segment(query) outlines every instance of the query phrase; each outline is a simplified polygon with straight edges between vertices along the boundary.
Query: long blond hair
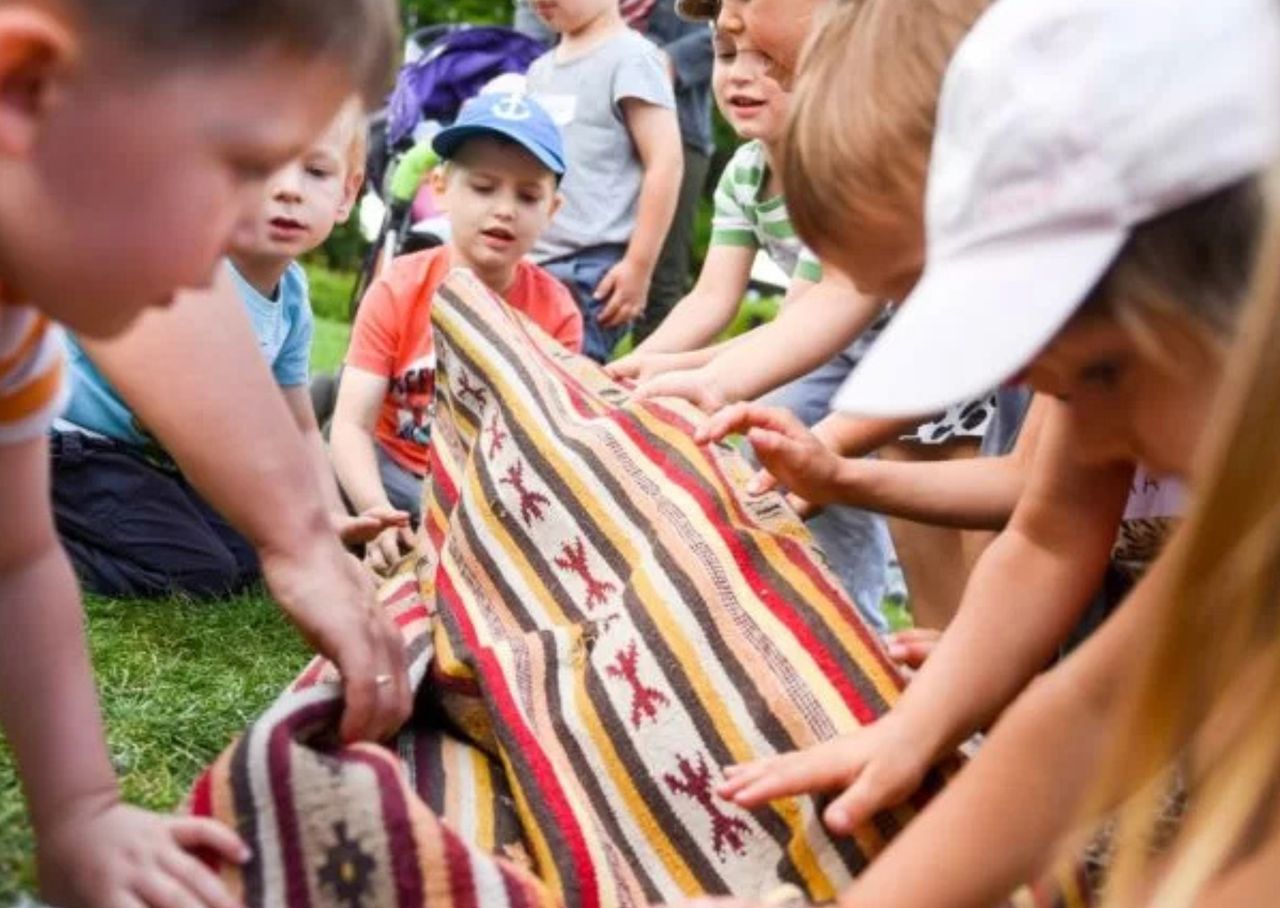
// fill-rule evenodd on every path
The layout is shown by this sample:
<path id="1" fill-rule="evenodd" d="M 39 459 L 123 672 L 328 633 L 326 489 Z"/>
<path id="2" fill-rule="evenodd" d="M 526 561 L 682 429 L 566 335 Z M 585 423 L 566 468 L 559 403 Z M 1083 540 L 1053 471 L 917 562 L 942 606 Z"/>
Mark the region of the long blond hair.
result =
<path id="1" fill-rule="evenodd" d="M 1164 857 L 1150 903 L 1165 908 L 1189 908 L 1213 879 L 1249 853 L 1263 825 L 1275 821 L 1274 806 L 1280 780 L 1280 224 L 1280 197 L 1274 177 L 1270 187 L 1271 223 L 1264 242 L 1252 302 L 1244 314 L 1219 401 L 1219 417 L 1203 451 L 1196 500 L 1184 532 L 1168 555 L 1174 559 L 1169 607 L 1113 754 L 1112 769 L 1099 791 L 1098 805 L 1129 797 L 1120 815 L 1107 906 L 1133 905 L 1158 866 L 1152 847 L 1160 836 L 1159 809 L 1180 764 L 1192 767 L 1190 810 Z"/>

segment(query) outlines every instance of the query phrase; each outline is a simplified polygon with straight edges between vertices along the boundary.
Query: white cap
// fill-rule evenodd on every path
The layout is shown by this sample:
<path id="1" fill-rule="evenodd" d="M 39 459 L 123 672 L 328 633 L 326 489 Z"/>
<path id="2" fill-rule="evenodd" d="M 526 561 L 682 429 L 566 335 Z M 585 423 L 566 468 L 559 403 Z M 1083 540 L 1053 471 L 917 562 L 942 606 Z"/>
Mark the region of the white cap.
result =
<path id="1" fill-rule="evenodd" d="M 1135 226 L 1266 169 L 1280 151 L 1280 17 L 1275 0 L 996 0 L 960 46 L 944 80 L 926 198 L 927 265 L 919 283 L 834 400 L 837 409 L 866 416 L 922 416 L 989 391 L 1025 368 L 1061 330 L 1107 270 Z"/>

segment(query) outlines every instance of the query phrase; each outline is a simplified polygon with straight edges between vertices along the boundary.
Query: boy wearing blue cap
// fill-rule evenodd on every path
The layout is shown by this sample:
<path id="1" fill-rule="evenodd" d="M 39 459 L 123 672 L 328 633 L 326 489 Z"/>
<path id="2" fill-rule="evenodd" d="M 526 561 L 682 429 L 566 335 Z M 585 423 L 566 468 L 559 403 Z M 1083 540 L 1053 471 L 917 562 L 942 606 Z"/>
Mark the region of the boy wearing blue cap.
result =
<path id="1" fill-rule="evenodd" d="M 526 95 L 501 93 L 478 96 L 464 107 L 456 123 L 436 136 L 432 146 L 445 162 L 435 175 L 436 189 L 451 220 L 452 236 L 447 246 L 396 259 L 370 288 L 361 304 L 340 386 L 331 432 L 331 454 L 340 483 L 356 511 L 394 506 L 420 518 L 423 480 L 428 470 L 436 359 L 431 328 L 431 305 L 437 289 L 453 268 L 469 268 L 486 285 L 571 350 L 579 351 L 583 340 L 583 319 L 567 288 L 548 273 L 525 259 L 559 208 L 559 181 L 566 171 L 561 133 L 543 107 Z M 369 563 L 377 571 L 392 565 L 411 543 L 409 528 L 388 528 L 369 547 Z"/>

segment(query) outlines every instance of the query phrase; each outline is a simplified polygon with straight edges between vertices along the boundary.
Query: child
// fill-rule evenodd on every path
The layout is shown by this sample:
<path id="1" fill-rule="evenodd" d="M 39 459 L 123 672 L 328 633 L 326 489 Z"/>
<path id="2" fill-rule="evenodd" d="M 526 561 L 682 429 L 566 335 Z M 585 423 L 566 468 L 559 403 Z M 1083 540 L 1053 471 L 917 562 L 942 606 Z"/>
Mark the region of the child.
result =
<path id="1" fill-rule="evenodd" d="M 194 904 L 229 908 L 234 902 L 211 872 L 186 852 L 207 847 L 228 862 L 248 859 L 233 833 L 206 822 L 152 815 L 123 805 L 107 750 L 86 649 L 76 580 L 57 542 L 49 501 L 47 430 L 64 396 L 58 321 L 88 337 L 107 338 L 125 329 L 143 309 L 164 306 L 178 286 L 206 284 L 245 196 L 311 138 L 357 84 L 374 96 L 394 46 L 394 8 L 376 0 L 327 0 L 304 5 L 266 1 L 237 7 L 194 0 L 115 2 L 9 2 L 0 16 L 0 181 L 0 439 L 0 721 L 16 759 L 35 830 L 42 897 L 69 906 Z M 369 645 L 370 605 L 343 586 L 327 602 L 332 618 L 314 610 L 294 615 L 313 641 L 342 655 L 356 730 L 375 713 L 397 722 L 396 684 L 376 685 L 372 674 L 397 665 Z M 286 544 L 271 551 L 278 568 L 291 571 L 293 605 L 318 600 L 307 588 L 335 577 L 324 561 L 333 551 L 317 545 L 314 559 L 296 559 Z M 318 508 L 304 497 L 293 514 L 272 513 L 282 532 L 313 539 L 307 527 Z M 375 710 L 365 692 L 366 671 L 369 689 L 384 686 L 385 710 Z M 170 363 L 161 362 L 152 380 L 164 383 Z M 248 472 L 241 476 L 251 495 L 258 481 Z M 334 641 L 351 634 L 354 648 Z M 280 451 L 262 451 L 272 465 Z M 308 85 L 305 103 L 295 89 Z"/>
<path id="2" fill-rule="evenodd" d="M 1040 667 L 1066 628 L 1109 550 L 1137 460 L 1161 473 L 1188 476 L 1210 415 L 1222 368 L 1221 338 L 1231 333 L 1262 226 L 1255 176 L 1280 148 L 1276 118 L 1280 22 L 1264 0 L 1240 0 L 1207 11 L 1186 0 L 1154 0 L 1116 5 L 1102 1 L 995 5 L 964 44 L 948 75 L 930 175 L 929 220 L 931 259 L 923 281 L 844 392 L 847 406 L 896 414 L 919 411 L 1024 370 L 1034 388 L 1054 398 L 1026 487 L 1009 528 L 982 558 L 956 622 L 894 711 L 866 732 L 799 754 L 732 771 L 723 795 L 754 805 L 792 791 L 847 787 L 825 815 L 832 826 L 845 830 L 914 789 L 923 767 L 993 717 Z M 974 762 L 846 893 L 847 904 L 994 904 L 1037 873 L 1071 823 L 1081 788 L 1094 773 L 1133 662 L 1167 603 L 1167 558 L 1150 569 L 1125 605 L 1078 653 L 1029 691 L 1006 715 Z M 902 12 L 875 1 L 822 34 L 798 92 L 812 100 L 842 85 L 862 41 L 888 41 L 882 26 Z M 797 131 L 787 180 L 847 166 L 830 155 L 831 130 L 855 131 L 832 119 Z M 1128 39 L 1143 20 L 1170 23 L 1157 42 L 1135 44 Z M 1178 65 L 1192 49 L 1214 48 L 1202 71 Z M 974 346 L 955 344 L 956 323 L 970 327 Z M 1015 202 L 1038 188 L 1048 190 L 1031 210 Z M 1089 34 L 1087 54 L 1061 36 Z M 956 838 L 980 814 L 982 835 Z M 822 204 L 846 210 L 852 198 L 822 197 Z M 1229 143 L 1213 125 L 1224 118 L 1233 124 Z M 926 368 L 946 348 L 947 369 Z M 801 228 L 821 248 L 837 243 Z M 1122 84 L 1126 90 L 1109 95 L 1097 86 Z M 873 140 L 863 131 L 846 148 Z"/>
<path id="3" fill-rule="evenodd" d="M 569 168 L 562 189 L 565 205 L 533 249 L 534 259 L 574 290 L 585 319 L 584 354 L 603 364 L 631 323 L 644 312 L 654 269 L 676 209 L 682 176 L 682 150 L 669 62 L 657 48 L 625 25 L 615 0 L 538 0 L 535 11 L 561 38 L 559 44 L 531 66 L 527 86 L 562 126 Z"/>
<path id="4" fill-rule="evenodd" d="M 748 140 L 728 164 L 716 193 L 716 210 L 708 258 L 695 289 L 652 336 L 632 354 L 606 368 L 616 379 L 646 379 L 670 369 L 696 366 L 712 359 L 719 348 L 700 349 L 728 325 L 746 289 L 755 255 L 763 248 L 792 280 L 784 307 L 800 304 L 839 314 L 848 322 L 839 328 L 856 334 L 874 318 L 881 307 L 856 295 L 835 275 L 824 276 L 822 266 L 800 243 L 791 226 L 776 167 L 790 104 L 789 94 L 769 75 L 773 61 L 752 47 L 747 38 L 717 34 L 713 85 L 720 110 L 739 134 Z M 872 627 L 881 633 L 889 630 L 881 609 L 891 545 L 882 517 L 853 509 L 834 507 L 811 522 L 811 529 L 824 547 L 840 580 Z M 828 402 L 838 382 L 825 381 L 826 367 L 821 367 L 809 377 L 784 390 L 785 402 L 812 422 L 826 415 Z"/>
<path id="5" fill-rule="evenodd" d="M 153 597 L 177 593 L 199 598 L 235 593 L 260 577 L 258 559 L 252 545 L 205 502 L 75 341 L 68 339 L 72 399 L 53 436 L 53 499 L 59 534 L 80 579 L 91 592 L 114 597 Z M 335 526 L 349 543 L 360 542 L 370 526 L 347 518 L 306 392 L 313 325 L 305 275 L 295 259 L 325 241 L 336 223 L 347 218 L 363 180 L 364 130 L 360 103 L 352 100 L 308 151 L 275 174 L 231 238 L 229 270 L 250 318 L 259 345 L 311 450 L 312 464 Z M 375 536 L 391 514 L 370 514 Z"/>
<path id="6" fill-rule="evenodd" d="M 370 289 L 360 307 L 338 396 L 331 433 L 333 463 L 344 491 L 358 510 L 399 508 L 419 519 L 424 475 L 428 472 L 435 360 L 430 323 L 433 295 L 453 267 L 469 268 L 490 288 L 572 351 L 582 346 L 583 320 L 566 288 L 548 273 L 524 259 L 560 207 L 557 186 L 566 169 L 561 133 L 538 102 L 522 94 L 484 94 L 466 104 L 456 123 L 436 136 L 432 145 L 445 162 L 436 173 L 436 189 L 451 220 L 451 239 L 447 246 L 398 259 Z M 370 564 L 380 571 L 395 563 L 412 541 L 406 528 L 389 528 L 369 545 Z"/>

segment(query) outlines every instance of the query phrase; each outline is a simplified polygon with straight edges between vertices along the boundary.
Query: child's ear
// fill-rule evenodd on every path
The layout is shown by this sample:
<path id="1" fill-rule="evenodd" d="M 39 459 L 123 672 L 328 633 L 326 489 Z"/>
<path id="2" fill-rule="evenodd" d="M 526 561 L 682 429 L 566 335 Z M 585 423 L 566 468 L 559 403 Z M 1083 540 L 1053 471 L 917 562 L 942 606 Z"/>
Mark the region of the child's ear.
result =
<path id="1" fill-rule="evenodd" d="M 337 223 L 346 223 L 350 217 L 356 204 L 365 181 L 365 171 L 361 168 L 352 170 L 348 175 L 344 185 L 343 196 L 337 211 Z"/>
<path id="2" fill-rule="evenodd" d="M 62 76 L 72 63 L 75 55 L 75 42 L 71 32 L 51 14 L 25 5 L 0 9 L 0 156 L 23 157 L 35 142 L 41 118 L 54 98 Z"/>
<path id="3" fill-rule="evenodd" d="M 549 214 L 549 218 L 554 218 L 564 204 L 564 194 L 557 190 L 552 196 Z"/>

